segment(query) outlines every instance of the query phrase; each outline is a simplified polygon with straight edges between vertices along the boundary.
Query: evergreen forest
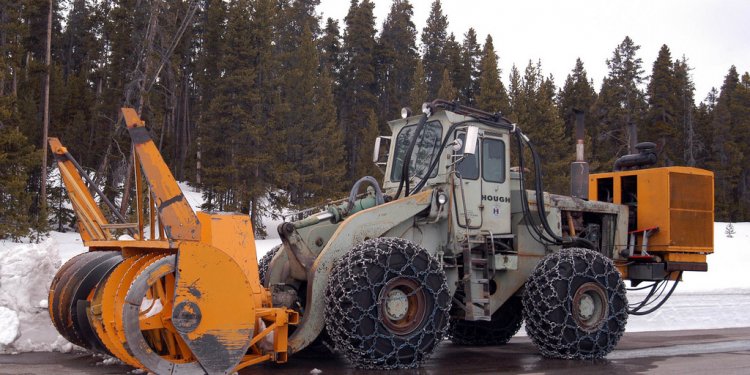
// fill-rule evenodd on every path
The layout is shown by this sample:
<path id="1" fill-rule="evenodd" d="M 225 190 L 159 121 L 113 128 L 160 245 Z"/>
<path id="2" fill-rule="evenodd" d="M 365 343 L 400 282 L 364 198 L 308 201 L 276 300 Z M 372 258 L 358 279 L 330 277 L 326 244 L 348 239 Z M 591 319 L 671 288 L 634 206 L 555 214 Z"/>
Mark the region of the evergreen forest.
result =
<path id="1" fill-rule="evenodd" d="M 133 199 L 131 142 L 118 112 L 121 106 L 136 107 L 175 177 L 200 189 L 205 199 L 204 210 L 250 213 L 259 236 L 264 234 L 261 219 L 282 208 L 294 210 L 342 197 L 361 175 L 383 176 L 370 160 L 375 136 L 388 133 L 387 121 L 398 118 L 401 107 L 421 108 L 421 102 L 441 98 L 502 114 L 523 128 L 539 150 L 545 169 L 545 190 L 567 194 L 569 165 L 574 158 L 574 110 L 585 111 L 586 155 L 593 172 L 610 171 L 615 158 L 629 153 L 629 124 L 637 127 L 638 140 L 656 142 L 660 166 L 683 165 L 709 169 L 715 173 L 716 221 L 750 221 L 750 74 L 728 65 L 724 81 L 707 93 L 695 93 L 688 57 L 674 56 L 665 43 L 653 63 L 639 58 L 639 44 L 627 36 L 614 47 L 608 60 L 585 63 L 607 65 L 609 71 L 596 88 L 582 60 L 572 61 L 568 77 L 554 77 L 544 73 L 542 61 L 532 61 L 501 72 L 499 62 L 504 51 L 495 48 L 492 37 L 479 35 L 471 28 L 461 35 L 448 34 L 449 17 L 443 12 L 440 0 L 433 0 L 424 30 L 415 28 L 412 0 L 393 0 L 383 24 L 376 24 L 372 0 L 352 0 L 344 20 L 322 19 L 315 11 L 321 0 L 14 0 L 0 4 L 0 238 L 17 239 L 71 227 L 74 220 L 52 160 L 43 143 L 46 121 L 49 135 L 58 137 L 108 197 L 118 204 Z"/>

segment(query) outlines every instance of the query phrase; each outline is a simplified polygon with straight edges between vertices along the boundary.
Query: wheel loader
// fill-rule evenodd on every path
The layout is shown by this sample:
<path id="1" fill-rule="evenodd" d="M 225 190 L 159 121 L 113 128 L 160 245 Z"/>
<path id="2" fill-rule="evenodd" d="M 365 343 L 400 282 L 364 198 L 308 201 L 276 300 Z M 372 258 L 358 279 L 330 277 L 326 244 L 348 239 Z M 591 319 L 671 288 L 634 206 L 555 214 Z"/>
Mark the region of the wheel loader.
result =
<path id="1" fill-rule="evenodd" d="M 543 192 L 540 157 L 521 128 L 500 115 L 441 100 L 425 103 L 422 114 L 413 116 L 407 108 L 400 119 L 389 122 L 392 135 L 376 138 L 373 159 L 385 174 L 382 184 L 370 176 L 357 181 L 346 198 L 290 215 L 277 229 L 282 243 L 256 262 L 253 232 L 247 215 L 194 213 L 156 149 L 143 122 L 132 109 L 122 109 L 136 157 L 137 223 L 128 223 L 96 188 L 69 152 L 54 138 L 50 143 L 78 218 L 79 231 L 89 251 L 68 261 L 54 278 L 49 295 L 50 317 L 61 335 L 77 345 L 114 356 L 132 366 L 159 374 L 228 373 L 265 361 L 282 363 L 295 353 L 320 346 L 339 352 L 357 368 L 382 369 L 419 367 L 445 338 L 459 345 L 503 345 L 525 324 L 528 335 L 544 357 L 574 359 L 602 358 L 613 350 L 624 331 L 628 316 L 651 313 L 668 299 L 685 271 L 707 271 L 706 257 L 713 252 L 713 173 L 689 167 L 656 168 L 653 144 L 640 144 L 639 152 L 619 158 L 614 172 L 590 174 L 583 158 L 583 136 L 578 136 L 577 161 L 571 165 L 571 197 Z M 650 291 L 638 302 L 628 302 L 625 282 Z M 88 189 L 98 194 L 118 223 L 109 223 Z M 511 148 L 518 164 L 511 166 Z"/>

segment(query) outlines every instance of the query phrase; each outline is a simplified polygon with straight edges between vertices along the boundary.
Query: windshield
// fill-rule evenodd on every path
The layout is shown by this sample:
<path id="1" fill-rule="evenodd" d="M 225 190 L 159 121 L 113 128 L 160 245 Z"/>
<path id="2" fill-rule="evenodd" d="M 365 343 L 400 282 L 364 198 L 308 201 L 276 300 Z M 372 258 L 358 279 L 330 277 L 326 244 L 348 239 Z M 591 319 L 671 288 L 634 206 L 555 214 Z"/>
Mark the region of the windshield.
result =
<path id="1" fill-rule="evenodd" d="M 438 121 L 432 121 L 425 124 L 422 132 L 413 149 L 410 161 L 409 172 L 411 177 L 423 177 L 429 167 L 431 162 L 440 153 L 440 145 L 442 137 L 442 127 Z M 402 128 L 396 140 L 394 158 L 391 174 L 391 181 L 401 181 L 401 174 L 406 152 L 417 128 L 416 124 Z M 430 174 L 429 178 L 437 176 L 437 167 Z"/>

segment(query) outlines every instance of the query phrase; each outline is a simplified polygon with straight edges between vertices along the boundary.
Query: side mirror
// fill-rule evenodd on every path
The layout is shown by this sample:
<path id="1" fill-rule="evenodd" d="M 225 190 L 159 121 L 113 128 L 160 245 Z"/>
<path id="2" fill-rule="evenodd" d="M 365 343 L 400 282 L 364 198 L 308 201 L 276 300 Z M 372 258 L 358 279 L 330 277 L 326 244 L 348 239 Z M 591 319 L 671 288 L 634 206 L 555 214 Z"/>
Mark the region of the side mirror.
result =
<path id="1" fill-rule="evenodd" d="M 465 146 L 463 154 L 470 154 L 472 155 L 476 153 L 476 147 L 478 138 L 478 134 L 479 128 L 476 126 L 471 125 L 467 129 Z"/>
<path id="2" fill-rule="evenodd" d="M 380 136 L 375 139 L 375 142 L 373 152 L 373 161 L 376 165 L 381 166 L 385 165 L 387 163 L 390 146 L 391 136 Z M 381 146 L 383 146 L 384 152 L 381 153 Z"/>

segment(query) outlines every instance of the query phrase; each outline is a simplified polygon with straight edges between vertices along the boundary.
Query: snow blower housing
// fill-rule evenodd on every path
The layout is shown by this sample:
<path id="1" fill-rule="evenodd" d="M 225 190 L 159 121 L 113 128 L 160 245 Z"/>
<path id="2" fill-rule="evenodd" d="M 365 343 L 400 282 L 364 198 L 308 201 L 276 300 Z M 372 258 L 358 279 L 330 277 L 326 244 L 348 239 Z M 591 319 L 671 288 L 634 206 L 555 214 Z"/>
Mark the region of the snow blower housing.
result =
<path id="1" fill-rule="evenodd" d="M 501 116 L 438 99 L 425 105 L 423 114 L 389 122 L 393 136 L 378 137 L 373 158 L 385 175 L 382 185 L 370 176 L 356 182 L 347 198 L 297 213 L 277 228 L 282 242 L 256 264 L 252 231 L 247 216 L 196 214 L 190 208 L 133 110 L 124 110 L 138 159 L 137 180 L 142 171 L 148 183 L 148 203 L 136 209 L 140 222 L 109 224 L 82 183 L 78 165 L 60 144 L 51 144 L 79 219 L 80 232 L 90 251 L 63 265 L 50 291 L 50 313 L 60 333 L 78 345 L 114 355 L 129 364 L 158 373 L 225 373 L 263 361 L 286 362 L 287 356 L 325 341 L 359 368 L 393 369 L 419 367 L 445 337 L 461 345 L 502 345 L 525 323 L 529 336 L 545 357 L 580 359 L 603 357 L 613 350 L 625 329 L 628 314 L 645 314 L 662 304 L 655 291 L 669 280 L 678 281 L 683 271 L 706 271 L 706 255 L 713 251 L 713 173 L 684 167 L 625 170 L 579 178 L 576 197 L 544 193 L 540 177 L 542 161 L 521 129 Z M 652 281 L 652 292 L 641 302 L 629 304 L 623 279 L 635 283 Z M 130 230 L 136 241 L 113 241 L 116 230 Z M 511 148 L 517 151 L 519 168 L 511 168 Z M 145 211 L 149 216 L 151 236 L 144 236 Z M 533 165 L 535 176 L 528 176 L 527 165 Z"/>

